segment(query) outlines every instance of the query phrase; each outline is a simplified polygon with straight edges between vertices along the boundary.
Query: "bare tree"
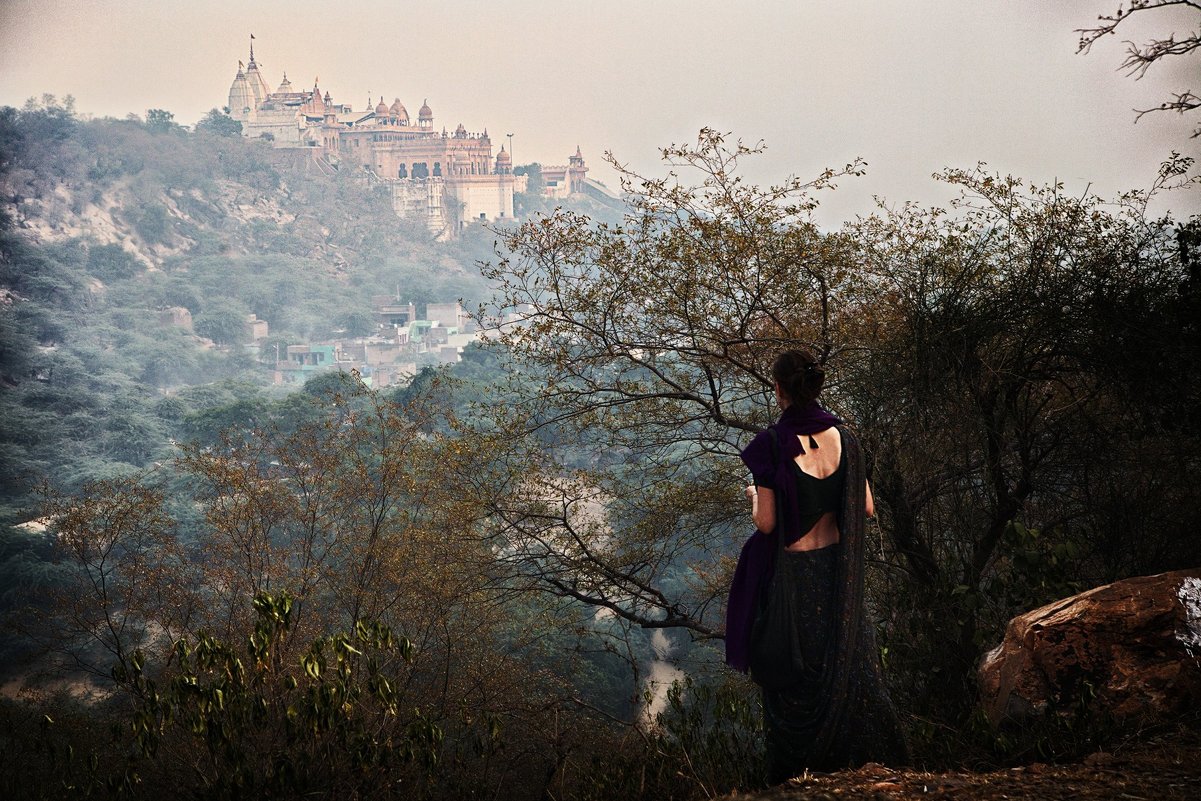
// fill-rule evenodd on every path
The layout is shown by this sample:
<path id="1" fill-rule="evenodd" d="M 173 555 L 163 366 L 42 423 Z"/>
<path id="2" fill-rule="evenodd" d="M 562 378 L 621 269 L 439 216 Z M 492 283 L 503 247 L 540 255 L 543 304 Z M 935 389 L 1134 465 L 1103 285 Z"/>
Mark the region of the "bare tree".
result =
<path id="1" fill-rule="evenodd" d="M 1201 26 L 1191 32 L 1178 37 L 1174 31 L 1163 38 L 1152 38 L 1141 44 L 1126 39 L 1126 57 L 1120 67 L 1129 76 L 1140 80 L 1153 64 L 1169 57 L 1186 56 L 1201 48 Z M 1099 16 L 1095 27 L 1076 29 L 1080 35 L 1078 53 L 1089 53 L 1095 42 L 1109 35 L 1116 35 L 1118 29 L 1137 14 L 1144 12 L 1162 11 L 1174 6 L 1184 6 L 1199 13 L 1197 22 L 1201 24 L 1201 4 L 1192 0 L 1133 0 L 1128 6 L 1122 5 L 1112 14 Z M 1137 110 L 1136 121 L 1151 112 L 1172 111 L 1182 114 L 1201 108 L 1201 98 L 1190 89 L 1175 93 L 1158 106 Z M 1193 138 L 1201 136 L 1201 123 L 1192 134 Z"/>

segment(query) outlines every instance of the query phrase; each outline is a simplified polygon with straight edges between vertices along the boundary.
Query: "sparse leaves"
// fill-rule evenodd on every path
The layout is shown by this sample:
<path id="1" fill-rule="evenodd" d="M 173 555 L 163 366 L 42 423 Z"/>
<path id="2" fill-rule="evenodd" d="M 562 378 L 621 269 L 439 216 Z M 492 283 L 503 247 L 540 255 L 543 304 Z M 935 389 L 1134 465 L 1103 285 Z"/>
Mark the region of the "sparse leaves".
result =
<path id="1" fill-rule="evenodd" d="M 1179 36 L 1173 31 L 1163 38 L 1151 38 L 1141 44 L 1126 40 L 1126 56 L 1120 67 L 1129 76 L 1140 80 L 1154 64 L 1166 58 L 1190 56 L 1201 48 L 1201 28 Z M 1104 37 L 1113 35 L 1135 15 L 1179 7 L 1191 10 L 1197 14 L 1196 23 L 1201 24 L 1201 4 L 1190 0 L 1133 0 L 1128 4 L 1122 3 L 1113 14 L 1099 16 L 1095 27 L 1078 29 L 1080 36 L 1077 53 L 1089 53 L 1093 45 Z M 1173 95 L 1158 106 L 1137 111 L 1136 121 L 1149 113 L 1160 111 L 1173 111 L 1184 114 L 1201 108 L 1201 99 L 1193 91 L 1187 90 Z M 1201 124 L 1192 133 L 1193 138 L 1201 137 Z"/>
<path id="2" fill-rule="evenodd" d="M 703 637 L 715 635 L 721 578 L 692 582 L 684 594 L 664 589 L 667 573 L 695 560 L 700 566 L 731 547 L 734 492 L 741 479 L 735 457 L 745 436 L 766 426 L 774 416 L 770 364 L 776 353 L 799 342 L 811 346 L 836 373 L 853 294 L 852 243 L 842 235 L 821 233 L 811 220 L 816 193 L 864 170 L 860 160 L 805 181 L 795 177 L 765 189 L 744 181 L 738 162 L 764 150 L 704 128 L 695 144 L 663 148 L 666 177 L 646 177 L 624 168 L 610 157 L 629 195 L 629 210 L 620 225 L 604 225 L 563 210 L 530 221 L 509 234 L 504 245 L 514 254 L 484 268 L 500 289 L 492 310 L 480 309 L 480 322 L 487 327 L 493 311 L 518 309 L 521 322 L 498 327 L 497 337 L 516 370 L 502 406 L 488 409 L 519 442 L 532 437 L 591 454 L 594 466 L 571 472 L 556 460 L 557 447 L 535 457 L 535 471 L 496 504 L 493 515 L 506 542 L 506 561 L 520 575 L 551 592 L 601 607 L 645 627 L 684 627 Z"/>

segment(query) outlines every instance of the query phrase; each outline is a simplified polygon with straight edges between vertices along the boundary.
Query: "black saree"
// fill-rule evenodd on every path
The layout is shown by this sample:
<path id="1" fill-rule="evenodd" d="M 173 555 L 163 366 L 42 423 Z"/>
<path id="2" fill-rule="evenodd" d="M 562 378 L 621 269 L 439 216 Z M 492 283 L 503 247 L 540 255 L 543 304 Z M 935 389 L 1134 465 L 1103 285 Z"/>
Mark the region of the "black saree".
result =
<path id="1" fill-rule="evenodd" d="M 866 481 L 860 445 L 852 433 L 840 426 L 843 451 L 844 484 L 838 521 L 841 536 L 838 544 L 812 551 L 788 551 L 784 546 L 788 518 L 795 519 L 795 511 L 782 503 L 777 511 L 776 556 L 772 577 L 764 590 L 752 634 L 752 676 L 762 687 L 769 781 L 778 783 L 807 770 L 830 771 L 872 761 L 895 765 L 908 763 L 909 753 L 898 718 L 883 682 L 872 625 L 864 620 L 863 594 Z"/>

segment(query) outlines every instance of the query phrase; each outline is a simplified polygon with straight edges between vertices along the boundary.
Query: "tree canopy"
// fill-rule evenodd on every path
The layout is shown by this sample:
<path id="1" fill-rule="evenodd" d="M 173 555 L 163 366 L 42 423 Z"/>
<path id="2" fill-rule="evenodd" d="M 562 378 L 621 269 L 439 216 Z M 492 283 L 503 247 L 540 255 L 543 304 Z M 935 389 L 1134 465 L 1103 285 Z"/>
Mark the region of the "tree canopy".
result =
<path id="1" fill-rule="evenodd" d="M 196 124 L 194 129 L 198 132 L 209 133 L 219 136 L 240 136 L 242 132 L 242 124 L 220 109 L 214 108 L 209 111 Z"/>
<path id="2" fill-rule="evenodd" d="M 1181 498 L 1156 506 L 1163 486 L 1190 487 L 1197 421 L 1167 411 L 1198 392 L 1195 374 L 1172 369 L 1197 358 L 1199 343 L 1188 320 L 1194 299 L 1182 284 L 1195 268 L 1182 245 L 1191 227 L 1145 216 L 1147 195 L 1132 192 L 1115 205 L 977 169 L 945 171 L 940 178 L 963 191 L 953 208 L 888 207 L 835 231 L 821 231 L 809 218 L 821 189 L 862 169 L 858 163 L 766 189 L 749 185 L 737 173 L 738 162 L 758 151 L 706 129 L 695 145 L 666 148 L 667 178 L 624 175 L 631 208 L 621 225 L 598 224 L 565 211 L 524 224 L 505 241 L 515 256 L 497 261 L 486 273 L 500 288 L 495 305 L 522 310 L 523 324 L 500 331 L 514 374 L 501 413 L 510 432 L 547 446 L 494 510 L 510 569 L 554 594 L 583 601 L 644 627 L 682 627 L 702 638 L 721 636 L 720 604 L 737 544 L 749 533 L 739 501 L 744 477 L 735 454 L 774 417 L 770 364 L 777 353 L 800 342 L 819 354 L 827 369 L 826 403 L 864 432 L 882 511 L 876 586 L 895 659 L 936 666 L 935 684 L 914 676 L 909 687 L 921 704 L 966 704 L 972 696 L 971 669 L 983 645 L 1013 613 L 1079 587 L 1128 572 L 1179 568 L 1201 556 L 1178 513 Z M 1166 164 L 1159 181 L 1169 182 L 1191 168 L 1187 158 Z M 1134 520 L 1105 500 L 1119 496 L 1142 511 Z M 1176 456 L 1146 462 L 1147 448 Z"/>

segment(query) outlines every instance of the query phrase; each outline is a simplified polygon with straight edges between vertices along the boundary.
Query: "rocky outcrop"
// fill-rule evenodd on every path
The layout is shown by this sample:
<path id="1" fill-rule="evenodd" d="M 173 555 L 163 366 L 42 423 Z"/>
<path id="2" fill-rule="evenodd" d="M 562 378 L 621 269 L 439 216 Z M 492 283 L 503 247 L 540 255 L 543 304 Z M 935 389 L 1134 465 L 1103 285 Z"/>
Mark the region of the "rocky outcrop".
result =
<path id="1" fill-rule="evenodd" d="M 1201 707 L 1201 568 L 1118 581 L 1053 603 L 1010 620 L 1002 643 L 984 657 L 977 675 L 984 709 L 995 726 L 1008 720 L 1026 722 L 1050 713 L 1078 708 L 1084 699 L 1118 719 L 1157 718 Z"/>

